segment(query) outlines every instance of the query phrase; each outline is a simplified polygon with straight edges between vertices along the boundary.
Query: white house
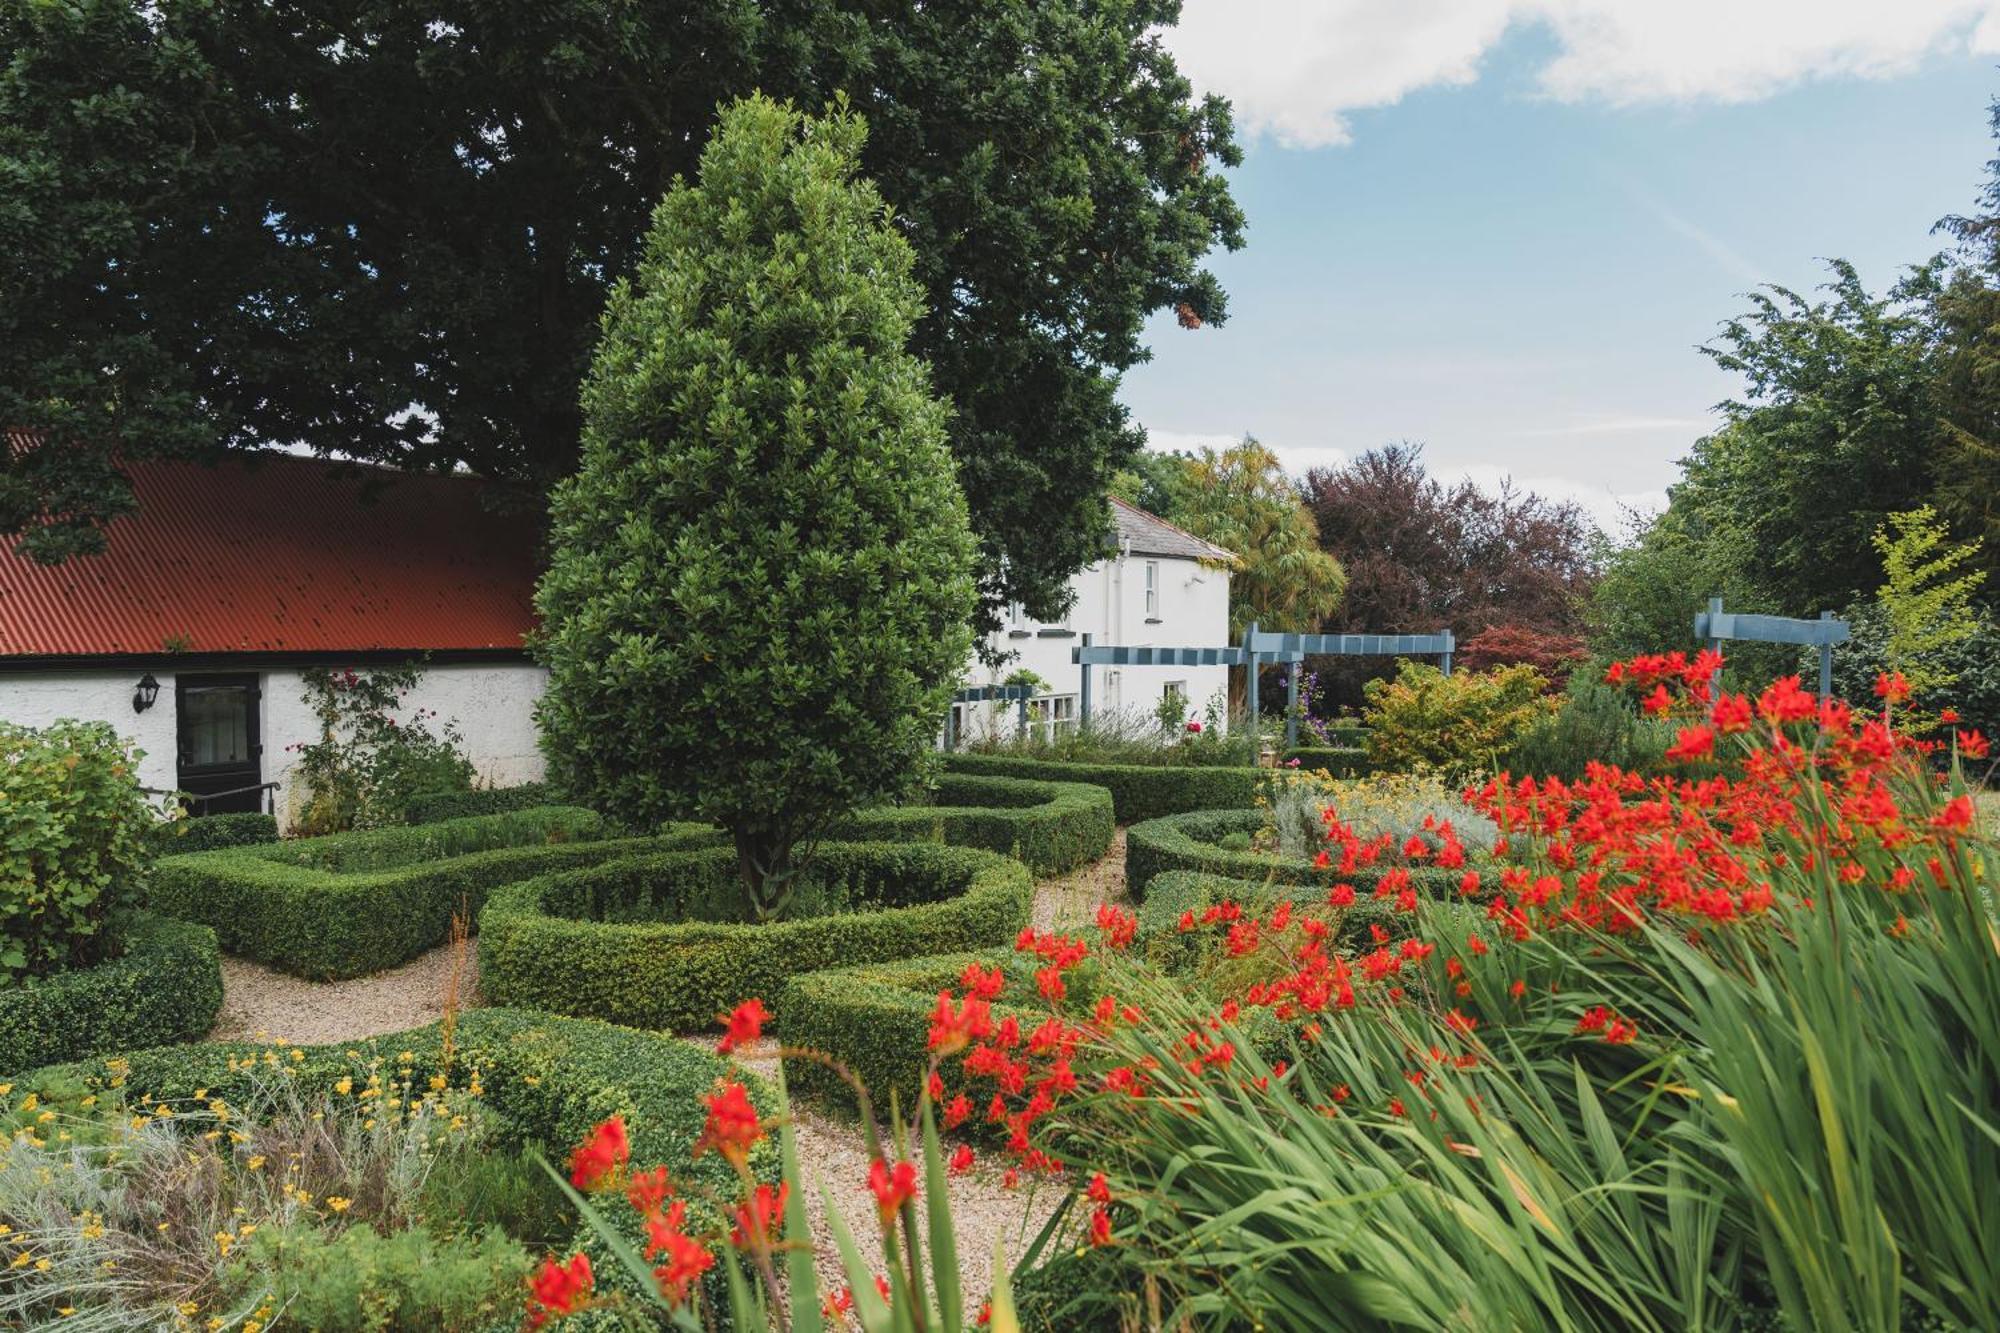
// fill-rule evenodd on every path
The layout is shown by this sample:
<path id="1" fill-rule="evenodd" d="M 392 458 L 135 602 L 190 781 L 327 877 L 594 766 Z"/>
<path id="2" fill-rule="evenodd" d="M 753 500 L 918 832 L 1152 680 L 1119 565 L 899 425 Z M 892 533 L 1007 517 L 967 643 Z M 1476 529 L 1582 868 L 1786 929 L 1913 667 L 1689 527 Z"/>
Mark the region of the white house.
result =
<path id="1" fill-rule="evenodd" d="M 1006 658 L 998 667 L 974 659 L 965 678 L 968 686 L 1000 684 L 1024 668 L 1050 685 L 1033 699 L 1032 724 L 1048 731 L 1074 726 L 1080 703 L 1081 669 L 1071 660 L 1085 633 L 1096 646 L 1223 647 L 1229 644 L 1229 574 L 1237 556 L 1121 499 L 1111 497 L 1115 534 L 1106 557 L 1073 576 L 1075 596 L 1070 613 L 1061 623 L 1045 624 L 1027 619 L 1018 604 L 1010 608 L 1005 626 L 989 639 L 989 654 Z M 1203 718 L 1211 699 L 1226 700 L 1227 667 L 1098 667 L 1092 669 L 1092 708 L 1151 716 L 1165 697 L 1177 696 L 1187 719 Z M 1018 723 L 1011 708 L 985 703 L 956 704 L 955 732 L 962 738 L 1011 733 Z"/>
<path id="2" fill-rule="evenodd" d="M 352 667 L 425 660 L 425 675 L 406 705 L 455 724 L 482 781 L 507 786 L 543 776 L 532 710 L 546 677 L 523 650 L 537 571 L 534 523 L 489 511 L 474 477 L 408 474 L 267 452 L 210 465 L 149 460 L 128 466 L 140 509 L 107 529 L 107 551 L 45 568 L 0 545 L 0 719 L 38 727 L 61 717 L 109 720 L 145 752 L 138 775 L 144 787 L 208 795 L 205 811 L 272 809 L 285 821 L 300 801 L 290 745 L 317 738 L 318 724 L 304 706 L 301 670 L 314 665 Z"/>

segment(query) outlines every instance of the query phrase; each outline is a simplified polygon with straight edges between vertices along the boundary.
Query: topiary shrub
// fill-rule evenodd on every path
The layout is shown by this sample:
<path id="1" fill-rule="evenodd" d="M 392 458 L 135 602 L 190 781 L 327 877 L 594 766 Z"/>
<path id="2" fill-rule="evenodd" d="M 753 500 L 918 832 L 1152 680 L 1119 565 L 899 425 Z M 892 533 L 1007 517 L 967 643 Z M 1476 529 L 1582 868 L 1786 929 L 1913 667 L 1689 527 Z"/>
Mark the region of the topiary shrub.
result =
<path id="1" fill-rule="evenodd" d="M 130 912 L 113 919 L 107 936 L 119 953 L 109 960 L 21 982 L 5 991 L 5 1023 L 0 1025 L 0 1078 L 14 1071 L 116 1051 L 188 1041 L 204 1036 L 212 1027 L 224 996 L 216 934 L 208 927 L 142 912 Z"/>
<path id="2" fill-rule="evenodd" d="M 275 815 L 243 812 L 188 817 L 155 824 L 150 831 L 150 839 L 157 855 L 165 856 L 277 841 L 279 833 Z"/>
<path id="3" fill-rule="evenodd" d="M 1373 868 L 1341 873 L 1337 866 L 1317 867 L 1307 858 L 1276 856 L 1252 850 L 1228 850 L 1218 842 L 1233 833 L 1256 834 L 1265 828 L 1269 818 L 1260 810 L 1218 810 L 1168 816 L 1134 825 L 1128 831 L 1126 849 L 1126 891 L 1142 903 L 1150 893 L 1152 880 L 1169 871 L 1190 871 L 1260 884 L 1326 888 L 1343 881 L 1364 892 L 1372 889 L 1388 868 Z M 1405 867 L 1417 892 L 1434 898 L 1456 893 L 1464 871 L 1426 867 Z"/>
<path id="4" fill-rule="evenodd" d="M 573 807 L 550 807 L 406 828 L 393 828 L 165 858 L 157 864 L 149 904 L 162 913 L 212 926 L 224 951 L 314 979 L 340 979 L 392 967 L 446 941 L 455 914 L 475 915 L 493 887 L 559 868 L 590 864 L 641 850 L 713 837 L 713 832 L 679 825 L 652 839 L 604 840 L 601 816 Z"/>
<path id="5" fill-rule="evenodd" d="M 0 722 L 0 982 L 48 974 L 108 958 L 115 948 L 105 932 L 111 917 L 139 901 L 153 854 L 148 830 L 155 822 L 136 779 L 140 754 L 126 745 L 108 723 L 61 720 L 41 730 Z"/>
<path id="6" fill-rule="evenodd" d="M 911 251 L 872 185 L 857 176 L 864 126 L 844 111 L 817 120 L 755 96 L 726 108 L 703 153 L 696 182 L 676 182 L 658 208 L 636 276 L 613 287 L 584 395 L 583 462 L 552 496 L 552 559 L 536 596 L 543 627 L 534 648 L 551 673 L 539 713 L 554 778 L 575 797 L 637 826 L 686 817 L 729 829 L 745 891 L 761 920 L 781 915 L 805 848 L 837 820 L 867 803 L 900 797 L 916 784 L 970 650 L 974 548 L 944 429 L 949 410 L 906 345 L 922 307 Z"/>
<path id="7" fill-rule="evenodd" d="M 527 783 L 514 786 L 431 793 L 413 797 L 406 804 L 407 822 L 412 825 L 427 824 L 481 815 L 497 814 L 543 806 L 565 804 L 562 794 L 549 783 Z"/>
<path id="8" fill-rule="evenodd" d="M 830 836 L 853 841 L 932 841 L 991 850 L 1023 861 L 1039 876 L 1060 875 L 1104 856 L 1115 834 L 1115 814 L 1109 791 L 1093 785 L 953 774 L 946 774 L 930 793 L 931 804 L 876 808 L 858 812 L 832 829 Z"/>
<path id="9" fill-rule="evenodd" d="M 945 756 L 945 770 L 953 773 L 1064 782 L 1080 782 L 1102 787 L 1111 793 L 1116 822 L 1127 824 L 1179 812 L 1251 806 L 1269 773 L 1255 767 L 1118 765 L 1023 758 L 998 754 L 962 753 Z"/>
<path id="10" fill-rule="evenodd" d="M 777 996 L 790 976 L 840 965 L 913 957 L 1010 941 L 1027 919 L 1032 880 L 1022 864 L 983 850 L 915 844 L 828 844 L 797 887 L 792 919 L 759 924 L 737 890 L 729 848 L 661 851 L 541 876 L 495 890 L 479 918 L 481 988 L 496 1002 L 680 1031 L 703 1028 L 744 998 Z"/>

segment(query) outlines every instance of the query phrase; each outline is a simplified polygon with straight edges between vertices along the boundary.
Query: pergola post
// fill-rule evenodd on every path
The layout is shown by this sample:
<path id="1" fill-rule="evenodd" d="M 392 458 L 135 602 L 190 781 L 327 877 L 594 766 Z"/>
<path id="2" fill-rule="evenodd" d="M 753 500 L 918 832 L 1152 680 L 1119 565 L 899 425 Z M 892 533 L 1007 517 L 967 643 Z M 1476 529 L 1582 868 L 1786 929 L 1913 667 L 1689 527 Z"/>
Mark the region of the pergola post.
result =
<path id="1" fill-rule="evenodd" d="M 1086 661 L 1081 664 L 1080 673 L 1079 714 L 1079 730 L 1087 729 L 1092 710 L 1092 665 Z M 1092 645 L 1092 633 L 1084 632 L 1081 636 L 1081 644 L 1085 649 Z"/>
<path id="2" fill-rule="evenodd" d="M 1252 621 L 1246 629 L 1243 644 L 1244 665 L 1246 672 L 1246 718 L 1254 742 L 1258 734 L 1259 718 L 1259 689 L 1258 656 L 1253 647 L 1258 631 L 1257 622 Z"/>

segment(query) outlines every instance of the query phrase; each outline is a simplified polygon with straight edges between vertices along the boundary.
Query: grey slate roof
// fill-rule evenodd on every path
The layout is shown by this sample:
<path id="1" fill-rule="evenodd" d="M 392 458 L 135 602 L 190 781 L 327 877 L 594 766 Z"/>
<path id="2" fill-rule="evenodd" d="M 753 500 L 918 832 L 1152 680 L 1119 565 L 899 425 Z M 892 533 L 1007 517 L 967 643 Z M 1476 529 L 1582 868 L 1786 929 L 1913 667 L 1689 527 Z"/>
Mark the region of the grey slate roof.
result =
<path id="1" fill-rule="evenodd" d="M 1117 545 L 1135 554 L 1222 562 L 1232 566 L 1238 562 L 1235 555 L 1113 495 L 1110 499 Z"/>

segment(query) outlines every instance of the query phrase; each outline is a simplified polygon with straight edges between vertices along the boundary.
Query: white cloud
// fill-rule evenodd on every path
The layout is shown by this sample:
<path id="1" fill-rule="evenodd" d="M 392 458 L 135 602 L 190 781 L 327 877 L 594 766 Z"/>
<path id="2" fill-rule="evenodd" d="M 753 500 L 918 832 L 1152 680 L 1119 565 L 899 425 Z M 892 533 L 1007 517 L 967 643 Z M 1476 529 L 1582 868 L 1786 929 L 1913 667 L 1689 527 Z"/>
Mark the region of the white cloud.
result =
<path id="1" fill-rule="evenodd" d="M 1478 78 L 1481 61 L 1513 25 L 1540 27 L 1554 43 L 1555 53 L 1535 75 L 1540 91 L 1559 100 L 1631 105 L 1653 102 L 1755 100 L 1811 79 L 1833 77 L 1884 78 L 1907 74 L 1936 52 L 2000 52 L 2000 0 L 1187 0 L 1181 22 L 1165 38 L 1196 86 L 1232 97 L 1245 129 L 1301 148 L 1343 143 L 1350 137 L 1349 113 L 1392 105 L 1419 89 L 1467 85 Z"/>
<path id="2" fill-rule="evenodd" d="M 1715 424 L 1706 418 L 1645 415 L 1636 413 L 1619 415 L 1605 414 L 1581 414 L 1567 424 L 1513 429 L 1503 433 L 1518 437 L 1548 437 L 1593 436 L 1612 434 L 1665 433 L 1680 436 L 1691 436 L 1708 433 Z"/>
<path id="3" fill-rule="evenodd" d="M 1516 492 L 1531 492 L 1552 499 L 1575 501 L 1605 534 L 1617 537 L 1626 533 L 1632 513 L 1648 516 L 1665 509 L 1668 500 L 1664 489 L 1622 492 L 1560 476 L 1521 476 L 1504 467 L 1488 464 L 1476 464 L 1462 467 L 1454 474 L 1440 470 L 1441 479 L 1450 481 L 1462 476 L 1489 493 L 1498 491 L 1503 483 L 1510 482 Z"/>

